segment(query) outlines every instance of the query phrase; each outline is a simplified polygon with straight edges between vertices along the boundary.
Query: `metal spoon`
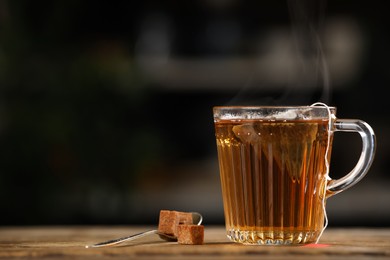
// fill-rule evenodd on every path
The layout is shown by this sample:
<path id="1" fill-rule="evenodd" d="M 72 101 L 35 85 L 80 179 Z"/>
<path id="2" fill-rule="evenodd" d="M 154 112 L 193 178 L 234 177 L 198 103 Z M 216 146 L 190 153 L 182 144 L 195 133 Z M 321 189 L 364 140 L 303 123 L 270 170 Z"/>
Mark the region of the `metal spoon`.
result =
<path id="1" fill-rule="evenodd" d="M 153 234 L 157 234 L 161 238 L 168 241 L 177 241 L 177 237 L 160 232 L 157 230 L 148 230 L 150 231 L 145 231 L 140 233 L 128 236 L 110 240 L 90 245 L 86 245 L 85 248 L 90 248 L 103 247 L 116 245 L 126 241 L 130 241 L 146 236 Z M 202 215 L 196 212 L 192 212 L 193 224 L 199 225 L 202 223 L 203 219 Z"/>

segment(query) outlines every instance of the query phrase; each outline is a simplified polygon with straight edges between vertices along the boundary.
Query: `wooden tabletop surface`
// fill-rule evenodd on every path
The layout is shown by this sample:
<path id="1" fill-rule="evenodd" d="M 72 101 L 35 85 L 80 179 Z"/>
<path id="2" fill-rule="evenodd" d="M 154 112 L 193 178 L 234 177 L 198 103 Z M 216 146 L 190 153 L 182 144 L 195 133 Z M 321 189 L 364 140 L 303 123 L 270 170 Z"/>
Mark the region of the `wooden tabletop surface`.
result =
<path id="1" fill-rule="evenodd" d="M 329 228 L 324 232 L 319 244 L 302 246 L 250 246 L 231 243 L 226 237 L 224 227 L 220 226 L 209 226 L 205 225 L 205 240 L 203 245 L 181 245 L 175 242 L 167 242 L 154 235 L 113 247 L 99 248 L 85 248 L 86 245 L 149 230 L 155 227 L 141 226 L 90 227 L 86 226 L 42 227 L 0 227 L 0 258 L 13 259 L 29 259 L 33 258 L 40 259 L 158 259 L 285 259 L 324 259 L 332 258 L 337 259 L 390 259 L 390 228 Z"/>

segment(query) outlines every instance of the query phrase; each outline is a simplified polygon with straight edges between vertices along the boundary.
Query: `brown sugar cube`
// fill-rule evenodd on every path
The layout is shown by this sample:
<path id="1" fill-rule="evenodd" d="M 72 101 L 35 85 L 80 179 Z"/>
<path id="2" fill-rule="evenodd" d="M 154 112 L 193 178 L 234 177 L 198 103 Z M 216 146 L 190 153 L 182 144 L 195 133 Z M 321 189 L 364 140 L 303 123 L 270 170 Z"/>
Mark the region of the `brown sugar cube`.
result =
<path id="1" fill-rule="evenodd" d="M 192 213 L 182 212 L 177 212 L 179 219 L 179 224 L 193 224 L 193 220 Z"/>
<path id="2" fill-rule="evenodd" d="M 177 227 L 178 232 L 178 243 L 180 244 L 193 245 L 199 245 L 203 244 L 204 240 L 204 226 L 202 225 L 197 225 L 189 224 L 191 225 L 183 224 L 182 224 Z"/>
<path id="3" fill-rule="evenodd" d="M 181 212 L 177 211 L 161 210 L 160 212 L 158 230 L 159 232 L 163 233 L 177 237 L 177 226 L 180 224 L 192 224 L 193 220 L 192 215 L 192 213 Z"/>
<path id="4" fill-rule="evenodd" d="M 180 226 L 182 224 L 191 225 L 193 224 L 193 220 L 192 213 L 184 212 L 177 212 L 177 215 L 179 219 L 178 224 L 175 228 L 174 230 L 174 234 L 177 238 L 178 236 L 178 226 Z"/>
<path id="5" fill-rule="evenodd" d="M 158 231 L 165 234 L 172 235 L 175 233 L 176 226 L 178 225 L 178 219 L 175 212 L 173 211 L 166 210 L 162 210 L 160 211 L 159 220 Z"/>

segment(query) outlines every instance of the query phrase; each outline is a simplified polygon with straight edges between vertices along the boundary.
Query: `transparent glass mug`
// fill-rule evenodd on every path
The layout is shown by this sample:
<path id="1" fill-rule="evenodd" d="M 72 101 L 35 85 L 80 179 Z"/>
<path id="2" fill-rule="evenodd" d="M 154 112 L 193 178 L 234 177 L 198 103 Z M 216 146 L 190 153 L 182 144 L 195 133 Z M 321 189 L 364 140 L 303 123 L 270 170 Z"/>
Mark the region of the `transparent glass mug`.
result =
<path id="1" fill-rule="evenodd" d="M 264 244 L 279 245 L 317 243 L 327 223 L 325 205 L 327 198 L 352 186 L 362 179 L 370 168 L 374 157 L 376 144 L 374 132 L 368 124 L 360 120 L 335 118 L 336 108 L 324 106 L 266 107 L 248 107 L 230 106 L 213 108 L 219 166 L 224 208 L 225 222 L 228 238 L 232 241 L 245 244 Z M 333 180 L 328 176 L 333 134 L 338 131 L 358 132 L 362 139 L 362 153 L 356 166 L 342 178 Z"/>

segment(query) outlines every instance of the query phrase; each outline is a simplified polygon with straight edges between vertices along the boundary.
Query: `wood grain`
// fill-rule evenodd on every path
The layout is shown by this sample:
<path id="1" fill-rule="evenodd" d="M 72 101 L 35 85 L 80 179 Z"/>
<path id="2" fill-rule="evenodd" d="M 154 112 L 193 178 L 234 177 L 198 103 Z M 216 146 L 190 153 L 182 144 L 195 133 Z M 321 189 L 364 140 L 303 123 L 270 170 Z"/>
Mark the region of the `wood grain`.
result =
<path id="1" fill-rule="evenodd" d="M 224 227 L 218 226 L 205 226 L 204 245 L 181 245 L 176 242 L 167 242 L 154 235 L 113 247 L 101 248 L 85 248 L 86 245 L 149 230 L 156 227 L 133 227 L 129 226 L 119 227 L 66 227 L 0 227 L 0 258 L 17 258 L 74 259 L 181 259 L 189 259 L 261 259 L 300 259 L 327 259 L 331 258 L 340 259 L 390 259 L 390 228 L 356 228 L 342 229 L 328 228 L 324 233 L 319 244 L 302 246 L 249 246 L 232 243 L 226 238 Z"/>

